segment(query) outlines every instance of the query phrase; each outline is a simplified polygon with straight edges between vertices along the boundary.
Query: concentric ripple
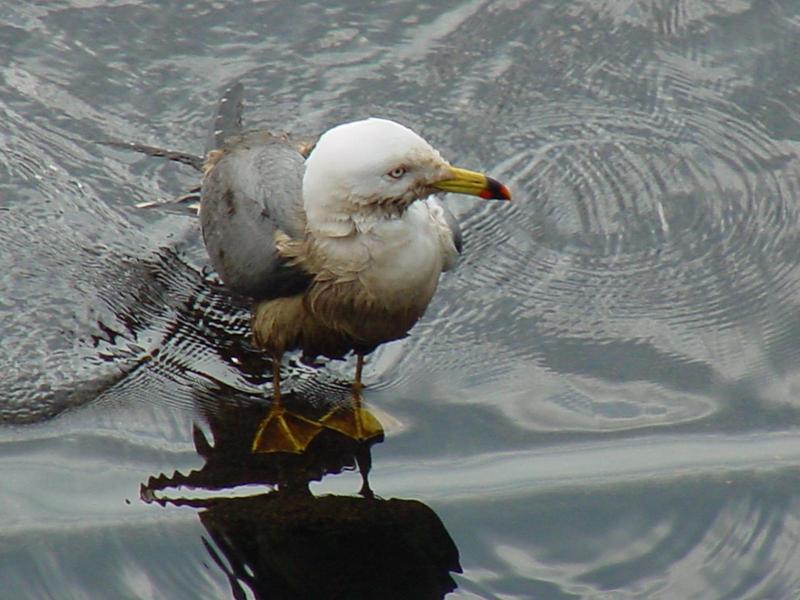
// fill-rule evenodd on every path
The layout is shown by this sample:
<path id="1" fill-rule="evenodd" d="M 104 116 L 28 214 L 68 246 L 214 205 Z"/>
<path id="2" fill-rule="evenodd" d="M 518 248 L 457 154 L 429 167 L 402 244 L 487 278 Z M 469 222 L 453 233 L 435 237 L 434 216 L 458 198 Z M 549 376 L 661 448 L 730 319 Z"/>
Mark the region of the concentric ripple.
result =
<path id="1" fill-rule="evenodd" d="M 484 381 L 474 381 L 513 422 L 529 427 L 569 426 L 607 429 L 691 420 L 713 413 L 716 382 L 778 378 L 797 361 L 800 350 L 790 337 L 798 330 L 800 232 L 800 144 L 743 115 L 742 82 L 726 69 L 697 66 L 715 60 L 710 55 L 692 60 L 665 53 L 650 61 L 636 60 L 636 69 L 623 71 L 607 61 L 564 75 L 567 86 L 591 73 L 595 93 L 620 99 L 599 104 L 576 95 L 558 103 L 534 103 L 515 107 L 518 128 L 500 133 L 505 155 L 490 171 L 513 188 L 512 206 L 480 205 L 460 215 L 466 234 L 466 253 L 458 270 L 444 280 L 442 297 L 408 343 L 431 354 L 421 378 L 433 374 L 465 381 L 455 373 L 482 371 Z M 628 409 L 603 405 L 601 397 L 619 397 L 619 384 L 636 381 L 654 388 L 649 394 L 634 393 Z M 588 422 L 564 398 L 587 400 Z M 399 366 L 385 378 L 389 386 L 408 377 Z M 522 69 L 519 61 L 510 63 L 505 74 L 510 78 Z M 554 410 L 563 416 L 552 422 L 548 415 Z M 542 63 L 519 53 L 520 61 Z"/>

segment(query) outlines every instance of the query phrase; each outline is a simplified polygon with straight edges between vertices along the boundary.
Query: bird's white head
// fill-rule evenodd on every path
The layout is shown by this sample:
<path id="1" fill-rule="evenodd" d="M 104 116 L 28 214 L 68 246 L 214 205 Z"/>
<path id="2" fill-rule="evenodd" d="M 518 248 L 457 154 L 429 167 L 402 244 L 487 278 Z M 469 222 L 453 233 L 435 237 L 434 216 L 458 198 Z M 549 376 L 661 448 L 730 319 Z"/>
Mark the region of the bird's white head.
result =
<path id="1" fill-rule="evenodd" d="M 506 187 L 481 174 L 452 167 L 427 141 L 405 126 L 386 119 L 370 118 L 336 126 L 321 136 L 306 162 L 303 184 L 303 200 L 309 226 L 313 228 L 349 230 L 349 221 L 360 216 L 400 216 L 411 203 L 438 191 L 447 191 L 477 195 L 487 198 L 511 199 Z"/>
<path id="2" fill-rule="evenodd" d="M 303 183 L 303 201 L 309 217 L 318 208 L 330 215 L 334 213 L 351 214 L 376 211 L 402 211 L 413 201 L 432 193 L 429 182 L 449 177 L 449 166 L 429 143 L 407 127 L 386 119 L 372 118 L 336 126 L 322 135 L 307 160 Z"/>

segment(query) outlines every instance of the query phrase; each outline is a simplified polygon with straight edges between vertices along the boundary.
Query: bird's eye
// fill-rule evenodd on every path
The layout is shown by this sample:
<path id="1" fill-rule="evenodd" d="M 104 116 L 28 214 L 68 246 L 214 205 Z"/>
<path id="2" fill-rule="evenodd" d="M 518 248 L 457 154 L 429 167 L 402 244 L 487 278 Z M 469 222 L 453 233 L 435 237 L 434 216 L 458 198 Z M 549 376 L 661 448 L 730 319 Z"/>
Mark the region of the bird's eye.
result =
<path id="1" fill-rule="evenodd" d="M 397 167 L 388 173 L 388 176 L 392 178 L 393 179 L 398 179 L 402 177 L 406 172 L 406 169 L 403 167 Z"/>

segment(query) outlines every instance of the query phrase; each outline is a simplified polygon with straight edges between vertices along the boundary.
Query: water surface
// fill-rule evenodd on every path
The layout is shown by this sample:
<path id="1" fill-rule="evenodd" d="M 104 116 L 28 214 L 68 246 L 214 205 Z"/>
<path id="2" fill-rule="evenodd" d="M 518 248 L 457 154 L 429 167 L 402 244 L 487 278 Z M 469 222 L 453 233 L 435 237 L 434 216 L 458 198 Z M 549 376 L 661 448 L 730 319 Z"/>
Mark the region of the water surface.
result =
<path id="1" fill-rule="evenodd" d="M 19 3 L 0 1 L 0 365 L 0 598 L 308 598 L 292 573 L 306 569 L 323 597 L 435 597 L 456 586 L 448 598 L 794 598 L 800 596 L 800 309 L 800 9 L 794 1 L 511 1 L 350 3 L 80 2 Z M 195 218 L 188 211 L 135 208 L 138 202 L 178 197 L 198 182 L 190 168 L 96 144 L 97 140 L 130 140 L 202 154 L 220 94 L 237 80 L 245 85 L 245 125 L 312 134 L 347 119 L 376 115 L 396 119 L 420 131 L 453 163 L 491 173 L 514 191 L 510 206 L 457 197 L 447 199 L 465 230 L 465 253 L 408 339 L 382 347 L 366 365 L 367 401 L 387 430 L 384 441 L 363 449 L 326 437 L 303 459 L 253 456 L 246 449 L 269 400 L 269 362 L 249 345 L 247 306 L 226 296 L 209 273 Z M 294 403 L 314 413 L 342 400 L 352 363 L 314 369 L 292 359 L 285 370 Z M 270 493 L 276 483 L 301 490 L 308 479 L 317 500 L 299 494 L 293 503 Z M 383 499 L 355 501 L 370 454 L 372 490 Z"/>

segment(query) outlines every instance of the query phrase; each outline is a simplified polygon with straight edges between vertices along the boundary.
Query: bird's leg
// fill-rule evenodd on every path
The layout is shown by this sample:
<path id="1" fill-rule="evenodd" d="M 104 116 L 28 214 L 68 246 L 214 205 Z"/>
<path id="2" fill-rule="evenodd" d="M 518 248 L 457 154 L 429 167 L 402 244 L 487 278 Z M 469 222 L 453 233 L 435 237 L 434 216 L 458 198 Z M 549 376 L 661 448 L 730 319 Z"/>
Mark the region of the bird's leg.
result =
<path id="1" fill-rule="evenodd" d="M 354 397 L 356 396 L 360 397 L 363 390 L 364 386 L 362 382 L 362 376 L 364 361 L 364 357 L 361 353 L 356 355 L 357 358 L 355 376 L 354 380 L 352 384 L 352 388 L 354 393 Z"/>
<path id="2" fill-rule="evenodd" d="M 356 439 L 361 440 L 366 440 L 371 439 L 384 434 L 383 429 L 380 423 L 375 416 L 362 406 L 364 384 L 362 382 L 362 377 L 364 362 L 364 358 L 363 354 L 357 354 L 356 368 L 354 380 L 351 386 L 352 389 L 353 407 L 352 407 L 356 432 Z"/>
<path id="3" fill-rule="evenodd" d="M 357 450 L 355 456 L 356 460 L 362 479 L 362 485 L 358 493 L 365 498 L 371 499 L 375 498 L 375 494 L 371 489 L 368 479 L 372 464 L 371 451 L 370 446 L 366 444 L 361 444 Z"/>
<path id="4" fill-rule="evenodd" d="M 281 408 L 282 402 L 281 398 L 280 375 L 280 370 L 282 359 L 282 355 L 274 355 L 272 361 L 272 372 L 273 394 L 272 405 L 274 410 L 275 409 Z"/>
<path id="5" fill-rule="evenodd" d="M 337 406 L 319 421 L 323 426 L 337 431 L 357 441 L 366 441 L 383 435 L 383 428 L 375 416 L 362 406 L 362 393 L 364 386 L 362 382 L 362 374 L 364 362 L 364 357 L 360 352 L 357 356 L 355 378 L 351 385 L 352 393 L 352 406 Z"/>
<path id="6" fill-rule="evenodd" d="M 302 453 L 311 441 L 321 430 L 322 426 L 315 421 L 286 410 L 283 404 L 280 386 L 280 372 L 282 353 L 275 353 L 272 360 L 273 378 L 273 395 L 271 407 L 267 415 L 260 424 L 253 440 L 251 448 L 252 452 L 281 452 Z"/>

